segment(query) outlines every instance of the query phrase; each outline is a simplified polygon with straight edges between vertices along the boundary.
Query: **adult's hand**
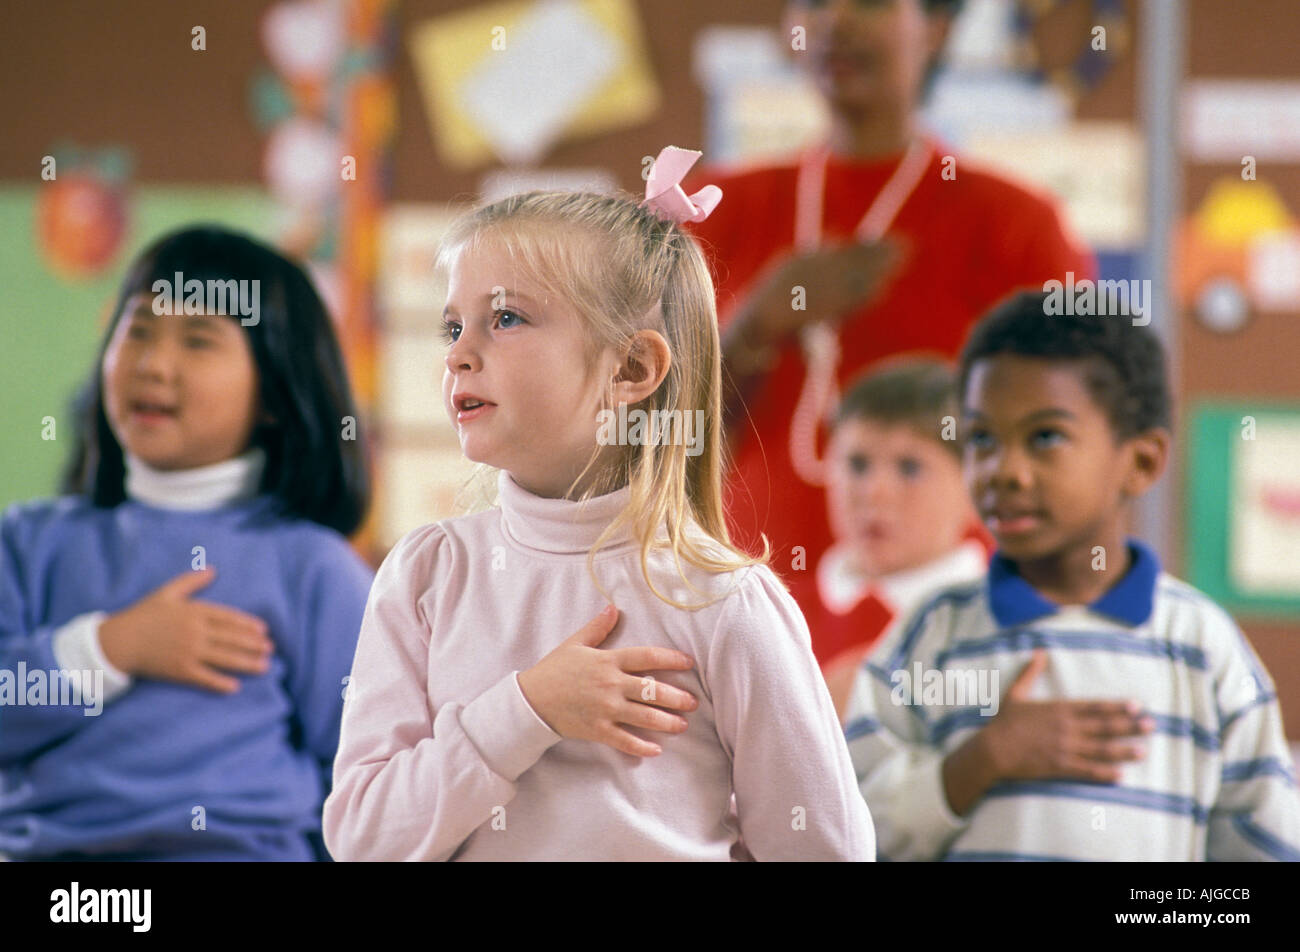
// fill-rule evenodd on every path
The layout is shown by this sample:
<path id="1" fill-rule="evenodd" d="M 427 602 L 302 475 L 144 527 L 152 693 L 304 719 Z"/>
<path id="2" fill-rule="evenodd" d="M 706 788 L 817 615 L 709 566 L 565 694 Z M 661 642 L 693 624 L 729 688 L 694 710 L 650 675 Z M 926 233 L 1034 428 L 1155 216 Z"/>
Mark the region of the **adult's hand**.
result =
<path id="1" fill-rule="evenodd" d="M 903 255 L 897 245 L 887 241 L 827 246 L 811 253 L 790 255 L 773 263 L 739 304 L 722 335 L 721 344 L 724 369 L 734 385 L 724 388 L 724 427 L 735 451 L 734 442 L 744 403 L 763 375 L 774 367 L 781 343 L 807 325 L 824 321 L 836 324 L 879 294 L 890 281 Z"/>
<path id="2" fill-rule="evenodd" d="M 902 256 L 898 245 L 887 240 L 825 247 L 812 252 L 792 255 L 774 262 L 756 284 L 747 306 L 742 306 L 736 315 L 739 320 L 748 322 L 752 342 L 759 345 L 776 344 L 811 323 L 822 322 L 838 323 L 877 296 L 892 278 Z"/>

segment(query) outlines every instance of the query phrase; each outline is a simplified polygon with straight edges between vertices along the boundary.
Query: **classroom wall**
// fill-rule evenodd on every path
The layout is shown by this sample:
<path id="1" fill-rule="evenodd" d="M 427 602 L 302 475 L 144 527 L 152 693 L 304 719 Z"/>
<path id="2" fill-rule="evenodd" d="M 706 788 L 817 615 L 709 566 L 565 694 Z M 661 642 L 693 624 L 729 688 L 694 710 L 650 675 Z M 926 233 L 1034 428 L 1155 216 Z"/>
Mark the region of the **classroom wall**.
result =
<path id="1" fill-rule="evenodd" d="M 1186 306 L 1178 313 L 1180 349 L 1177 384 L 1181 422 L 1178 435 L 1185 444 L 1195 436 L 1190 425 L 1194 408 L 1208 402 L 1236 405 L 1240 416 L 1259 415 L 1271 406 L 1300 408 L 1300 336 L 1297 332 L 1300 309 L 1256 309 L 1239 331 L 1225 333 L 1211 330 Z M 1191 0 L 1188 4 L 1185 90 L 1193 82 L 1208 80 L 1300 80 L 1300 60 L 1295 39 L 1300 36 L 1300 4 L 1270 0 L 1242 0 L 1229 4 L 1213 0 Z M 1228 604 L 1276 682 L 1289 737 L 1300 739 L 1300 625 L 1294 608 L 1271 610 Z M 1202 160 L 1182 149 L 1180 221 L 1196 212 L 1214 183 L 1225 180 L 1242 183 L 1240 157 L 1215 161 Z M 1174 476 L 1181 494 L 1175 526 L 1181 555 L 1179 572 L 1188 571 L 1189 554 L 1199 546 L 1221 546 L 1222 540 L 1206 533 L 1205 521 L 1189 510 L 1188 496 L 1193 478 L 1186 451 Z M 1290 215 L 1300 217 L 1300 153 L 1284 158 L 1258 158 L 1254 185 L 1269 185 L 1289 206 Z M 1242 155 L 1255 151 L 1248 134 L 1242 144 Z M 1231 446 L 1210 449 L 1211 456 L 1231 451 Z M 1292 459 L 1291 472 L 1300 472 L 1300 458 Z"/>
<path id="2" fill-rule="evenodd" d="M 263 140 L 251 117 L 249 79 L 266 60 L 256 38 L 264 1 L 210 0 L 182 5 L 145 0 L 116 0 L 111 6 L 52 0 L 9 6 L 0 40 L 0 88 L 5 90 L 6 149 L 0 151 L 0 324 L 6 370 L 0 428 L 0 505 L 51 492 L 67 443 L 39 439 L 42 419 L 51 414 L 63 421 L 72 390 L 88 369 L 101 333 L 104 308 L 125 263 L 146 239 L 163 229 L 200 216 L 268 235 L 274 230 L 262 180 Z M 697 145 L 702 138 L 704 103 L 692 70 L 692 36 L 710 23 L 769 25 L 778 20 L 781 0 L 641 0 L 641 21 L 663 104 L 651 120 L 634 127 L 562 144 L 546 157 L 545 166 L 608 168 L 627 190 L 640 187 L 640 156 L 655 154 L 664 144 Z M 133 200 L 123 247 L 101 276 L 76 282 L 61 281 L 40 261 L 31 238 L 41 156 L 69 138 L 83 145 L 122 145 L 133 161 Z M 1179 312 L 1177 376 L 1180 410 L 1203 398 L 1294 404 L 1300 399 L 1294 312 L 1257 313 L 1244 331 L 1229 336 L 1209 331 L 1185 309 Z M 1293 38 L 1300 35 L 1300 7 L 1289 0 L 1187 0 L 1187 66 L 1188 77 L 1300 77 Z M 390 194 L 395 203 L 445 202 L 473 197 L 481 172 L 451 169 L 438 157 L 403 37 L 429 16 L 466 9 L 465 0 L 404 0 L 397 6 L 393 69 L 397 92 L 397 135 L 392 151 Z M 1300 738 L 1300 629 L 1294 614 L 1269 616 L 1240 615 L 1252 642 L 1277 679 L 1290 735 Z M 1142 63 L 1129 54 L 1079 103 L 1078 118 L 1141 123 L 1136 91 Z M 1069 61 L 1088 25 L 1088 3 L 1062 4 L 1041 20 L 1034 35 L 1046 65 Z M 1190 476 L 1183 453 L 1189 433 L 1182 429 L 1174 474 L 1177 548 L 1171 568 L 1184 573 L 1182 553 L 1194 539 L 1196 521 L 1182 516 Z M 1217 177 L 1238 172 L 1237 164 L 1187 161 L 1182 170 L 1182 212 L 1189 213 Z M 1300 163 L 1262 163 L 1261 172 L 1300 215 Z M 1124 5 L 1133 51 L 1141 48 L 1136 1 Z M 207 29 L 207 51 L 191 50 L 190 30 L 198 22 Z"/>

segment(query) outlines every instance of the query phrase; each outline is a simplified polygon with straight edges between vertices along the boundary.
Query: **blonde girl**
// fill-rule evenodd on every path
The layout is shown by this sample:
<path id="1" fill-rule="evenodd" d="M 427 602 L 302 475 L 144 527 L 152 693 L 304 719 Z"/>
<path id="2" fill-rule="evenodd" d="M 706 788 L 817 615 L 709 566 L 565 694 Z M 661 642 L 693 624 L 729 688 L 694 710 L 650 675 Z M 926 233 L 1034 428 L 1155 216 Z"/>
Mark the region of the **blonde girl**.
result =
<path id="1" fill-rule="evenodd" d="M 721 193 L 684 196 L 677 182 L 700 154 L 669 148 L 656 161 L 644 201 L 586 193 L 532 192 L 480 207 L 452 228 L 441 255 L 448 277 L 444 403 L 468 459 L 498 468 L 499 507 L 417 528 L 397 543 L 378 573 L 365 613 L 345 707 L 333 791 L 324 808 L 325 840 L 334 858 L 345 860 L 603 860 L 874 859 L 874 832 L 802 616 L 764 558 L 751 559 L 730 545 L 722 516 L 719 347 L 712 279 L 701 250 L 679 224 L 707 216 Z M 658 428 L 604 426 L 619 411 L 663 422 Z M 686 433 L 701 418 L 703 433 Z"/>

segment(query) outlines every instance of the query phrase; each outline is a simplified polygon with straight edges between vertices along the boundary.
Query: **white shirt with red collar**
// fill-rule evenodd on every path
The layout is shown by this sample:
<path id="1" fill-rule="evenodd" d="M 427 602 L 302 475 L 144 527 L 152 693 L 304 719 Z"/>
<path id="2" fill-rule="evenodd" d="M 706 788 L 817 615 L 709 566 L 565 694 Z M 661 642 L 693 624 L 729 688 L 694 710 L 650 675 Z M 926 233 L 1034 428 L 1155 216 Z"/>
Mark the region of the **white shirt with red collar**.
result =
<path id="1" fill-rule="evenodd" d="M 930 594 L 949 585 L 967 582 L 982 577 L 987 569 L 987 552 L 978 540 L 970 538 L 932 561 L 919 566 L 871 578 L 852 570 L 849 547 L 841 543 L 832 546 L 817 564 L 816 583 L 821 611 L 810 614 L 809 623 L 820 662 L 826 664 L 842 653 L 855 648 L 865 649 L 879 637 L 893 620 L 908 616 Z"/>
<path id="2" fill-rule="evenodd" d="M 969 581 L 982 577 L 987 568 L 987 559 L 984 548 L 977 540 L 968 539 L 950 551 L 923 565 L 872 578 L 851 571 L 849 560 L 849 547 L 841 543 L 834 545 L 819 562 L 817 570 L 818 591 L 824 606 L 833 613 L 846 614 L 871 591 L 897 616 L 908 614 L 928 594 L 947 585 Z"/>

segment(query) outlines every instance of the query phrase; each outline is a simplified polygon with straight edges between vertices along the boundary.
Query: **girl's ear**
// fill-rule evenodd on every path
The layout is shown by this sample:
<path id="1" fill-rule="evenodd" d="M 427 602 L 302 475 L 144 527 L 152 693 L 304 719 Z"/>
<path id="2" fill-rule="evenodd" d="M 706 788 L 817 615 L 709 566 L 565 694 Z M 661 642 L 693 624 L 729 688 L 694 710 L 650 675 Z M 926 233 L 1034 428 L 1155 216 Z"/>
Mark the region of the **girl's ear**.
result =
<path id="1" fill-rule="evenodd" d="M 613 392 L 616 403 L 636 404 L 653 394 L 666 376 L 671 364 L 671 351 L 664 337 L 655 330 L 641 330 L 634 334 L 613 381 Z"/>

